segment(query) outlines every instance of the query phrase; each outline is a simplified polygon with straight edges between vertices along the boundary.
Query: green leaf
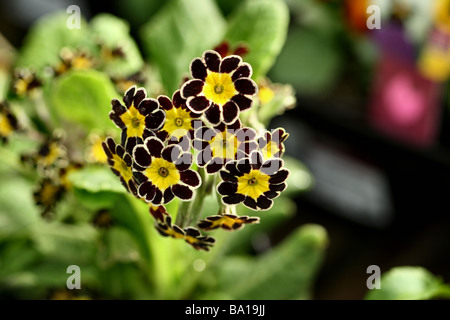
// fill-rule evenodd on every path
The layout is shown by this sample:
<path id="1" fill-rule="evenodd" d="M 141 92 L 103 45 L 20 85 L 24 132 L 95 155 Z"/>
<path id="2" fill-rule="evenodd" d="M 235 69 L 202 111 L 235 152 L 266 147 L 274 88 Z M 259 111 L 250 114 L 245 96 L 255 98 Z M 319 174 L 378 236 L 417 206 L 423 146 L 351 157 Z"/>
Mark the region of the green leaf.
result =
<path id="1" fill-rule="evenodd" d="M 306 166 L 299 160 L 295 158 L 290 156 L 284 155 L 283 157 L 284 165 L 290 172 L 286 182 L 287 184 L 287 189 L 281 193 L 285 196 L 290 196 L 294 197 L 300 193 L 309 190 L 312 186 L 314 182 L 312 175 Z"/>
<path id="2" fill-rule="evenodd" d="M 106 130 L 116 128 L 108 116 L 111 109 L 111 100 L 119 97 L 112 82 L 106 74 L 95 70 L 75 70 L 68 73 L 55 81 L 49 93 L 52 111 L 57 117 L 61 123 L 68 122 L 78 124 L 89 130 L 94 129 L 102 129 Z"/>
<path id="3" fill-rule="evenodd" d="M 265 75 L 272 66 L 281 50 L 285 42 L 287 34 L 289 21 L 289 11 L 284 1 L 280 0 L 246 0 L 239 6 L 235 10 L 230 19 L 228 30 L 225 36 L 232 46 L 242 43 L 248 44 L 249 52 L 243 59 L 253 66 L 253 78 L 257 80 L 261 77 Z"/>
<path id="4" fill-rule="evenodd" d="M 194 58 L 202 55 L 203 51 L 211 49 L 221 41 L 224 33 L 225 23 L 224 19 L 213 0 L 172 0 L 153 17 L 153 19 L 143 26 L 140 33 L 142 40 L 144 49 L 153 64 L 157 66 L 164 86 L 170 96 L 179 86 L 184 75 L 188 75 L 190 63 Z"/>
<path id="5" fill-rule="evenodd" d="M 62 47 L 77 47 L 86 44 L 89 39 L 89 31 L 88 26 L 85 20 L 81 19 L 81 29 L 69 29 L 67 26 L 67 20 L 70 15 L 64 12 L 58 12 L 40 18 L 31 28 L 24 39 L 24 43 L 21 49 L 16 63 L 16 67 L 26 67 L 31 68 L 37 71 L 42 71 L 43 67 L 56 65 L 59 61 L 59 54 Z"/>
<path id="6" fill-rule="evenodd" d="M 111 50 L 117 48 L 121 48 L 125 56 L 122 58 L 119 57 L 111 60 L 102 59 L 105 64 L 104 69 L 107 73 L 115 77 L 127 76 L 136 72 L 142 68 L 144 63 L 137 45 L 129 33 L 130 29 L 128 23 L 121 19 L 109 14 L 99 14 L 92 19 L 90 23 L 93 35 L 97 41 L 99 41 Z"/>
<path id="7" fill-rule="evenodd" d="M 367 292 L 365 299 L 370 300 L 422 300 L 431 299 L 439 295 L 442 288 L 442 280 L 431 273 L 423 267 L 411 266 L 404 266 L 400 267 L 396 267 L 383 274 L 380 281 L 381 287 L 380 289 L 373 289 Z"/>
<path id="8" fill-rule="evenodd" d="M 112 173 L 108 166 L 90 165 L 92 166 L 87 166 L 78 170 L 75 170 L 69 174 L 69 180 L 73 186 L 77 188 L 86 190 L 93 193 L 98 192 L 105 191 L 119 193 L 127 193 L 126 189 L 121 185 L 119 178 Z"/>
<path id="9" fill-rule="evenodd" d="M 328 243 L 327 231 L 319 225 L 309 224 L 298 228 L 285 239 L 281 244 L 264 254 L 255 258 L 251 258 L 247 256 L 235 258 L 230 257 L 222 261 L 222 267 L 218 270 L 219 284 L 218 291 L 226 292 L 235 299 L 251 300 L 282 299 L 310 299 L 313 282 L 318 271 Z"/>

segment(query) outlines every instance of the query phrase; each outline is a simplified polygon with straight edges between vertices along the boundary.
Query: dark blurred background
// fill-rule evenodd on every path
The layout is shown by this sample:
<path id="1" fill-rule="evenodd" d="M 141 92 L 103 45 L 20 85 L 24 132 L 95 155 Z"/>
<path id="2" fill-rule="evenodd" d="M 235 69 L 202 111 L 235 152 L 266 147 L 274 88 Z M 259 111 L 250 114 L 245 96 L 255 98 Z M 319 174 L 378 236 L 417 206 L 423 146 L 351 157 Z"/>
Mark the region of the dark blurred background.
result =
<path id="1" fill-rule="evenodd" d="M 450 190 L 450 121 L 448 109 L 448 75 L 443 71 L 450 62 L 450 49 L 447 56 L 439 54 L 450 48 L 450 33 L 435 15 L 433 7 L 437 1 L 379 1 L 381 12 L 381 29 L 369 30 L 366 23 L 370 15 L 366 10 L 371 1 L 317 1 L 287 0 L 290 10 L 290 28 L 285 47 L 268 75 L 272 81 L 291 84 L 297 92 L 297 107 L 273 120 L 272 127 L 283 126 L 291 134 L 286 143 L 287 153 L 303 161 L 314 176 L 313 189 L 297 198 L 298 214 L 271 236 L 274 244 L 289 230 L 300 224 L 311 222 L 323 225 L 329 233 L 330 243 L 325 262 L 319 274 L 314 293 L 314 299 L 361 299 L 366 293 L 367 266 L 378 265 L 383 273 L 394 266 L 421 265 L 450 283 L 450 219 L 448 201 Z M 75 3 L 87 19 L 100 12 L 108 12 L 126 19 L 130 24 L 132 35 L 137 35 L 139 27 L 159 10 L 165 1 L 112 1 L 107 4 L 91 1 L 22 0 L 18 1 L 0 1 L 0 33 L 14 48 L 19 48 L 29 27 L 38 17 L 55 10 L 64 10 Z M 239 0 L 217 2 L 225 15 L 230 14 Z"/>

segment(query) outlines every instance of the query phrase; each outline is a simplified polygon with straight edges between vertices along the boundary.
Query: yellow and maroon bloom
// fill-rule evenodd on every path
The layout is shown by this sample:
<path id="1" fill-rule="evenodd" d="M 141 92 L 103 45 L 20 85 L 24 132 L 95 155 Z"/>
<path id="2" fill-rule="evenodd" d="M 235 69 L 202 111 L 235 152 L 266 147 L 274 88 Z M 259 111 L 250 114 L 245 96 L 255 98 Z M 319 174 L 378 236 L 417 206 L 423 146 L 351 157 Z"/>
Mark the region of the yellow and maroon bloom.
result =
<path id="1" fill-rule="evenodd" d="M 18 96 L 23 97 L 27 96 L 33 92 L 38 88 L 42 86 L 42 82 L 37 77 L 35 73 L 27 69 L 19 69 L 14 72 L 13 89 L 14 93 Z"/>
<path id="2" fill-rule="evenodd" d="M 83 70 L 90 69 L 94 68 L 96 64 L 93 58 L 89 54 L 85 52 L 72 50 L 68 48 L 62 48 L 60 54 L 60 61 L 53 69 L 55 75 L 58 76 L 67 72 L 70 70 Z"/>
<path id="3" fill-rule="evenodd" d="M 172 237 L 176 239 L 183 239 L 197 250 L 202 250 L 209 251 L 210 247 L 214 246 L 215 239 L 211 237 L 206 235 L 202 235 L 200 231 L 192 227 L 188 227 L 183 229 L 176 225 L 173 225 L 171 219 L 170 215 L 164 215 L 164 221 L 156 221 L 156 228 L 162 236 L 168 236 Z"/>
<path id="4" fill-rule="evenodd" d="M 198 166 L 205 167 L 208 174 L 212 174 L 218 172 L 228 161 L 243 159 L 253 150 L 257 149 L 256 136 L 256 132 L 253 128 L 243 127 L 238 119 L 232 125 L 226 125 L 222 123 L 214 128 L 205 127 L 201 127 L 196 130 L 193 145 L 194 148 L 200 151 L 197 155 L 196 161 Z"/>
<path id="5" fill-rule="evenodd" d="M 168 139 L 172 142 L 178 142 L 186 137 L 192 139 L 193 137 L 194 129 L 199 127 L 204 123 L 200 120 L 201 114 L 192 112 L 186 105 L 186 100 L 181 97 L 180 90 L 178 90 L 173 94 L 172 101 L 169 97 L 162 95 L 157 98 L 157 99 L 166 114 L 166 118 L 162 129 L 158 131 L 156 135 L 162 140 L 164 141 Z"/>
<path id="6" fill-rule="evenodd" d="M 112 172 L 119 177 L 122 184 L 126 189 L 126 190 L 134 195 L 137 195 L 137 189 L 133 177 L 132 168 L 133 162 L 130 154 L 126 152 L 125 148 L 121 145 L 116 145 L 115 141 L 109 136 L 102 144 L 103 149 L 108 159 L 107 161 L 110 167 Z"/>
<path id="7" fill-rule="evenodd" d="M 272 157 L 280 158 L 284 153 L 285 148 L 284 145 L 284 141 L 288 138 L 289 134 L 282 128 L 277 128 L 271 132 L 267 130 L 262 136 L 258 138 L 258 147 L 262 153 L 265 159 L 274 158 Z"/>
<path id="8" fill-rule="evenodd" d="M 220 228 L 227 230 L 238 230 L 242 228 L 246 224 L 254 224 L 259 223 L 260 219 L 259 217 L 239 216 L 232 214 L 225 214 L 223 215 L 217 215 L 209 216 L 202 220 L 198 224 L 198 228 L 206 230 L 212 230 Z"/>
<path id="9" fill-rule="evenodd" d="M 41 216 L 45 218 L 50 218 L 50 212 L 54 209 L 56 205 L 62 198 L 66 190 L 63 185 L 53 179 L 49 178 L 44 178 L 39 184 L 37 188 L 33 193 L 33 198 L 36 204 L 42 207 L 43 211 L 41 212 Z"/>
<path id="10" fill-rule="evenodd" d="M 163 142 L 157 137 L 149 137 L 141 144 L 136 146 L 133 151 L 134 167 L 133 173 L 138 185 L 138 195 L 155 206 L 168 203 L 177 197 L 184 201 L 188 201 L 192 199 L 194 195 L 194 190 L 200 186 L 201 182 L 199 174 L 190 168 L 193 161 L 192 153 L 184 152 L 180 146 L 175 144 L 164 146 Z"/>
<path id="11" fill-rule="evenodd" d="M 237 120 L 240 112 L 247 110 L 253 105 L 252 96 L 256 94 L 258 90 L 255 82 L 250 78 L 252 74 L 252 67 L 247 63 L 243 62 L 241 57 L 236 55 L 232 55 L 222 58 L 216 51 L 210 50 L 204 51 L 203 58 L 195 58 L 191 63 L 190 68 L 190 72 L 193 79 L 186 82 L 181 88 L 181 96 L 187 100 L 186 106 L 196 113 L 204 113 L 206 119 L 213 125 L 217 125 L 222 122 L 226 124 L 231 124 Z"/>
<path id="12" fill-rule="evenodd" d="M 222 197 L 222 203 L 226 205 L 235 205 L 241 203 L 254 210 L 269 210 L 273 204 L 273 199 L 279 196 L 282 191 L 286 188 L 286 180 L 289 174 L 288 170 L 283 168 L 283 160 L 275 158 L 264 160 L 263 155 L 258 151 L 253 151 L 248 158 L 237 161 L 232 161 L 226 164 L 224 170 L 220 170 L 220 175 L 223 181 L 217 186 L 217 191 Z"/>
<path id="13" fill-rule="evenodd" d="M 112 110 L 110 113 L 110 118 L 122 131 L 121 143 L 130 154 L 136 144 L 141 144 L 148 136 L 154 136 L 154 131 L 159 130 L 163 125 L 166 116 L 164 110 L 160 106 L 158 100 L 151 98 L 147 98 L 147 94 L 144 88 L 137 89 L 136 86 L 133 86 L 124 93 L 123 100 L 125 106 L 121 104 L 118 99 L 113 99 L 111 103 L 112 105 Z"/>
<path id="14" fill-rule="evenodd" d="M 6 143 L 11 134 L 19 129 L 18 123 L 17 119 L 11 111 L 5 101 L 4 103 L 0 103 L 0 140 L 4 143 Z"/>

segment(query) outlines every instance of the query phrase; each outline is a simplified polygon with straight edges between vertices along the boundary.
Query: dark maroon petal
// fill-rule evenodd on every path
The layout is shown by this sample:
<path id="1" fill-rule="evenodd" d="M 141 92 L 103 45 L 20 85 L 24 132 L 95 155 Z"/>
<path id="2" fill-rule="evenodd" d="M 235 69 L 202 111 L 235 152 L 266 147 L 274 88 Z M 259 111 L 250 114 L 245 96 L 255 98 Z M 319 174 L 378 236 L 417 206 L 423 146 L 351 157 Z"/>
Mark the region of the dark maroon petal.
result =
<path id="1" fill-rule="evenodd" d="M 170 162 L 176 162 L 180 156 L 182 152 L 182 148 L 180 146 L 173 144 L 171 144 L 163 149 L 162 152 L 162 158 Z"/>
<path id="2" fill-rule="evenodd" d="M 133 176 L 137 182 L 138 184 L 142 184 L 147 181 L 148 181 L 148 177 L 143 174 L 142 172 L 138 171 L 133 171 Z"/>
<path id="3" fill-rule="evenodd" d="M 180 90 L 176 90 L 173 95 L 172 98 L 172 102 L 174 107 L 178 108 L 186 106 L 186 99 L 182 98 Z"/>
<path id="4" fill-rule="evenodd" d="M 139 166 L 144 167 L 148 167 L 151 163 L 151 156 L 148 152 L 143 145 L 139 145 L 135 147 L 133 151 L 133 156 L 134 160 Z"/>
<path id="5" fill-rule="evenodd" d="M 241 94 L 238 94 L 234 96 L 230 99 L 233 101 L 237 104 L 241 112 L 246 110 L 252 107 L 253 102 L 252 99 L 250 99 Z"/>
<path id="6" fill-rule="evenodd" d="M 216 125 L 220 123 L 221 121 L 221 112 L 220 107 L 216 104 L 212 104 L 210 108 L 205 112 L 205 116 L 208 121 L 213 125 Z"/>
<path id="7" fill-rule="evenodd" d="M 190 186 L 195 188 L 199 186 L 200 184 L 200 177 L 197 172 L 196 172 L 192 170 L 186 170 L 182 172 L 180 172 L 180 180 L 184 183 Z"/>
<path id="8" fill-rule="evenodd" d="M 194 79 L 187 82 L 183 85 L 181 89 L 181 93 L 182 97 L 186 99 L 189 97 L 196 96 L 201 93 L 204 85 L 204 83 L 202 80 Z"/>
<path id="9" fill-rule="evenodd" d="M 222 169 L 224 164 L 224 160 L 221 158 L 215 157 L 212 161 L 206 165 L 206 170 L 208 174 L 212 174 L 217 172 Z"/>
<path id="10" fill-rule="evenodd" d="M 248 173 L 250 172 L 252 168 L 250 162 L 251 161 L 247 158 L 244 159 L 240 160 L 239 160 L 237 164 L 237 169 L 242 173 Z"/>
<path id="11" fill-rule="evenodd" d="M 164 95 L 159 95 L 157 99 L 160 105 L 165 111 L 169 110 L 173 108 L 172 100 L 171 102 L 170 98 Z"/>
<path id="12" fill-rule="evenodd" d="M 140 103 L 139 108 L 139 113 L 145 116 L 149 115 L 150 114 L 159 108 L 159 104 L 157 100 L 155 99 L 150 98 L 146 98 Z"/>
<path id="13" fill-rule="evenodd" d="M 224 195 L 230 195 L 236 193 L 238 188 L 238 184 L 237 183 L 227 182 L 222 182 L 217 186 L 217 190 L 219 194 Z"/>
<path id="14" fill-rule="evenodd" d="M 112 105 L 112 109 L 115 114 L 119 116 L 126 112 L 127 110 L 120 102 L 118 99 L 112 99 L 111 103 Z"/>
<path id="15" fill-rule="evenodd" d="M 256 170 L 260 169 L 264 161 L 262 153 L 258 151 L 252 151 L 250 155 L 250 161 L 252 168 Z"/>
<path id="16" fill-rule="evenodd" d="M 131 193 L 135 196 L 137 196 L 138 195 L 136 186 L 134 182 L 132 181 L 134 180 L 130 180 L 129 182 L 128 180 L 128 188 Z"/>
<path id="17" fill-rule="evenodd" d="M 166 204 L 173 200 L 175 196 L 174 195 L 171 190 L 171 188 L 167 188 L 164 192 L 163 197 L 163 203 Z"/>
<path id="18" fill-rule="evenodd" d="M 154 185 L 150 182 L 148 181 L 139 185 L 138 191 L 138 195 L 143 198 L 144 198 L 148 201 L 152 201 L 155 195 L 156 189 Z"/>
<path id="19" fill-rule="evenodd" d="M 143 88 L 139 88 L 135 93 L 133 99 L 133 103 L 136 108 L 138 107 L 141 102 L 141 101 L 145 99 L 147 95 L 145 89 Z"/>
<path id="20" fill-rule="evenodd" d="M 126 165 L 131 168 L 131 167 L 133 163 L 133 161 L 131 155 L 128 153 L 126 153 L 123 157 L 123 159 Z"/>
<path id="21" fill-rule="evenodd" d="M 268 175 L 273 175 L 282 168 L 283 164 L 283 161 L 280 159 L 270 159 L 266 161 L 265 161 L 262 166 L 260 170 L 264 173 Z"/>
<path id="22" fill-rule="evenodd" d="M 242 128 L 236 131 L 235 135 L 238 141 L 242 142 L 246 141 L 250 141 L 255 139 L 257 134 L 255 130 L 254 129 L 245 127 L 246 128 Z"/>
<path id="23" fill-rule="evenodd" d="M 244 205 L 254 210 L 257 210 L 257 205 L 256 201 L 252 198 L 247 196 L 244 201 Z"/>
<path id="24" fill-rule="evenodd" d="M 194 58 L 196 59 L 192 60 L 190 67 L 191 74 L 193 78 L 199 79 L 204 81 L 207 75 L 207 69 L 205 65 L 201 59 L 199 58 Z"/>
<path id="25" fill-rule="evenodd" d="M 104 140 L 102 143 L 102 147 L 107 157 L 108 158 L 112 158 L 113 156 L 111 152 L 108 147 L 108 146 Z"/>
<path id="26" fill-rule="evenodd" d="M 277 128 L 272 132 L 272 136 L 273 140 L 280 144 L 286 140 L 288 138 L 289 134 L 285 132 L 285 130 L 281 128 Z"/>
<path id="27" fill-rule="evenodd" d="M 195 130 L 195 135 L 194 135 L 196 139 L 206 141 L 210 141 L 216 136 L 218 132 L 215 130 L 211 128 L 204 126 Z"/>
<path id="28" fill-rule="evenodd" d="M 236 193 L 224 197 L 222 198 L 222 202 L 229 205 L 233 205 L 241 203 L 245 198 L 245 196 L 241 194 Z"/>
<path id="29" fill-rule="evenodd" d="M 264 192 L 264 194 L 267 198 L 272 199 L 273 199 L 279 196 L 279 192 L 269 190 L 269 191 Z"/>
<path id="30" fill-rule="evenodd" d="M 186 153 L 182 153 L 179 157 L 174 163 L 179 171 L 183 171 L 187 169 L 192 165 L 193 161 L 193 155 L 189 152 L 184 152 Z"/>
<path id="31" fill-rule="evenodd" d="M 240 129 L 242 126 L 242 124 L 239 118 L 237 119 L 236 120 L 236 121 L 232 123 L 227 125 L 227 130 L 232 130 L 236 131 Z"/>
<path id="32" fill-rule="evenodd" d="M 230 73 L 236 69 L 242 61 L 242 58 L 238 56 L 234 55 L 233 55 L 225 57 L 220 64 L 220 72 L 223 73 Z"/>
<path id="33" fill-rule="evenodd" d="M 251 74 L 252 76 L 252 71 L 251 66 L 247 63 L 242 63 L 234 72 L 232 75 L 232 81 L 235 81 L 240 78 L 250 78 Z"/>
<path id="34" fill-rule="evenodd" d="M 230 174 L 236 177 L 242 176 L 242 173 L 237 170 L 237 165 L 238 161 L 230 161 L 225 165 L 225 169 L 230 172 Z"/>
<path id="35" fill-rule="evenodd" d="M 175 138 L 177 137 L 172 137 L 168 142 L 169 145 L 175 145 L 179 146 L 182 150 L 182 151 L 186 151 L 185 152 L 189 150 L 191 146 L 191 142 L 190 138 L 186 135 L 184 136 L 183 136 L 179 139 Z"/>
<path id="36" fill-rule="evenodd" d="M 257 205 L 260 209 L 265 210 L 269 209 L 272 206 L 273 202 L 272 200 L 263 195 L 262 195 L 258 197 L 257 201 Z"/>
<path id="37" fill-rule="evenodd" d="M 155 195 L 152 201 L 151 201 L 153 205 L 158 205 L 162 204 L 163 196 L 163 195 L 162 191 L 155 187 Z"/>
<path id="38" fill-rule="evenodd" d="M 193 195 L 193 191 L 188 187 L 183 185 L 177 184 L 172 187 L 172 192 L 179 198 L 183 200 L 188 200 L 192 199 Z"/>
<path id="39" fill-rule="evenodd" d="M 119 145 L 117 145 L 116 148 L 116 153 L 120 158 L 124 158 L 123 157 L 125 153 L 125 150 L 123 146 Z"/>
<path id="40" fill-rule="evenodd" d="M 287 178 L 289 174 L 289 171 L 285 169 L 280 169 L 276 174 L 272 175 L 268 182 L 271 184 L 279 184 L 284 182 Z"/>
<path id="41" fill-rule="evenodd" d="M 228 101 L 228 102 L 224 104 L 222 108 L 223 110 L 223 120 L 225 124 L 231 124 L 235 122 L 239 115 L 239 109 L 235 102 L 231 101 Z"/>
<path id="42" fill-rule="evenodd" d="M 234 83 L 234 85 L 237 91 L 242 94 L 247 95 L 254 95 L 257 91 L 257 87 L 256 83 L 252 80 L 247 78 L 240 78 L 242 79 L 237 79 Z"/>
<path id="43" fill-rule="evenodd" d="M 131 154 L 132 154 L 133 150 L 135 146 L 143 143 L 143 140 L 139 137 L 131 137 L 127 138 L 125 137 L 121 137 L 126 139 L 124 144 L 125 146 L 126 151 Z"/>
<path id="44" fill-rule="evenodd" d="M 198 166 L 203 167 L 212 160 L 213 156 L 210 148 L 207 149 L 209 150 L 203 150 L 198 153 L 196 157 L 196 162 Z"/>
<path id="45" fill-rule="evenodd" d="M 203 56 L 207 67 L 210 71 L 217 72 L 219 72 L 219 68 L 221 59 L 221 57 L 217 52 L 210 50 L 209 50 L 205 52 Z"/>
<path id="46" fill-rule="evenodd" d="M 196 113 L 201 113 L 208 109 L 210 107 L 211 103 L 206 97 L 202 96 L 196 96 L 198 97 L 191 98 L 187 100 L 187 105 L 190 110 Z"/>
<path id="47" fill-rule="evenodd" d="M 285 190 L 287 186 L 286 183 L 281 183 L 279 184 L 270 184 L 269 187 L 271 191 L 274 191 L 281 192 Z"/>
<path id="48" fill-rule="evenodd" d="M 146 117 L 145 122 L 146 128 L 150 129 L 151 130 L 157 130 L 161 128 L 163 126 L 166 116 L 165 112 L 161 109 L 160 109 Z"/>
<path id="49" fill-rule="evenodd" d="M 130 108 L 132 104 L 133 100 L 133 98 L 136 88 L 135 84 L 134 86 L 130 87 L 125 93 L 123 98 L 123 102 L 124 102 L 127 108 Z"/>
<path id="50" fill-rule="evenodd" d="M 111 111 L 109 114 L 109 118 L 113 121 L 116 126 L 123 130 L 123 129 L 127 128 L 126 127 L 122 120 L 118 114 Z"/>
<path id="51" fill-rule="evenodd" d="M 224 181 L 228 182 L 232 182 L 236 183 L 238 181 L 237 178 L 228 172 L 223 170 L 221 170 L 220 173 L 221 179 Z"/>
<path id="52" fill-rule="evenodd" d="M 164 144 L 158 139 L 155 137 L 150 137 L 145 140 L 145 142 L 144 142 L 151 156 L 157 157 L 161 157 L 161 153 L 163 148 L 164 148 Z"/>

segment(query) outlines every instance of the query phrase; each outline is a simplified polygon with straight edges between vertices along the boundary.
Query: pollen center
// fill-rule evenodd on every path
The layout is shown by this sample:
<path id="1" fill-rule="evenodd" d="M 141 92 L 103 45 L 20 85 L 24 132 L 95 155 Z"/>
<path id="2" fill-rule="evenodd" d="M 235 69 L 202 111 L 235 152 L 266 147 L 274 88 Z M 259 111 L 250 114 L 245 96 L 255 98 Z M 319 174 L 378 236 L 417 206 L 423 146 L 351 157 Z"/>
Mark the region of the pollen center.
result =
<path id="1" fill-rule="evenodd" d="M 140 119 L 137 117 L 133 117 L 131 121 L 132 125 L 134 128 L 138 128 L 140 125 Z"/>
<path id="2" fill-rule="evenodd" d="M 167 168 L 163 167 L 161 167 L 160 169 L 159 167 L 158 174 L 162 177 L 167 177 L 169 174 L 169 170 Z"/>
<path id="3" fill-rule="evenodd" d="M 248 185 L 250 186 L 254 186 L 258 184 L 258 180 L 254 177 L 252 177 L 252 178 L 248 180 Z"/>
<path id="4" fill-rule="evenodd" d="M 222 94 L 224 91 L 224 86 L 220 84 L 216 84 L 214 87 L 214 92 L 217 94 Z"/>
<path id="5" fill-rule="evenodd" d="M 183 119 L 179 117 L 175 119 L 175 124 L 177 127 L 181 127 L 182 126 L 184 121 L 183 120 Z"/>

